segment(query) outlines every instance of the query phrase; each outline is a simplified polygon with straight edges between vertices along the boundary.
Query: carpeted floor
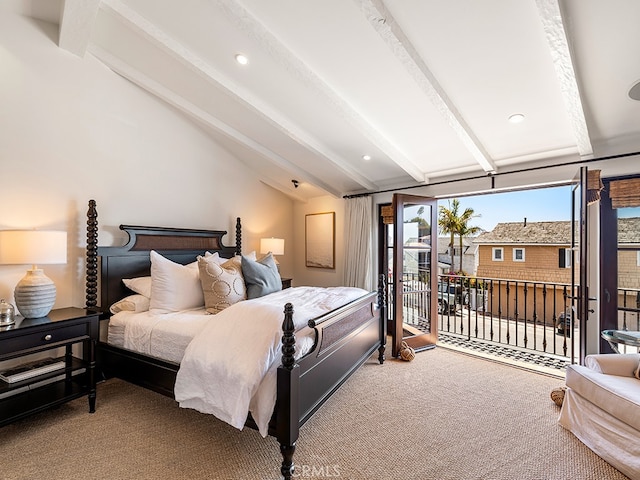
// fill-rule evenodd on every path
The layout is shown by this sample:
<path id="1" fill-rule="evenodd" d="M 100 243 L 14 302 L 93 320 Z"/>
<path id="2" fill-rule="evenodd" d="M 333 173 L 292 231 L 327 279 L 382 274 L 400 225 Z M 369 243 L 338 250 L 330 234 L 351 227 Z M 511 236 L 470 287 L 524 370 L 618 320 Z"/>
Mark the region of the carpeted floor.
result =
<path id="1" fill-rule="evenodd" d="M 607 464 L 556 423 L 559 410 L 549 397 L 550 390 L 562 384 L 558 379 L 440 348 L 419 353 L 413 363 L 390 359 L 382 366 L 372 359 L 359 370 L 302 429 L 296 453 L 297 478 L 390 479 L 486 480 L 593 479 L 621 480 L 627 478 Z M 89 415 L 85 398 L 0 429 L 0 479 L 7 480 L 46 478 L 55 480 L 120 479 L 152 480 L 161 479 L 237 479 L 258 480 L 279 478 L 280 455 L 277 442 L 248 429 L 239 431 L 210 416 L 179 408 L 172 400 L 115 379 L 98 385 L 97 412 Z"/>

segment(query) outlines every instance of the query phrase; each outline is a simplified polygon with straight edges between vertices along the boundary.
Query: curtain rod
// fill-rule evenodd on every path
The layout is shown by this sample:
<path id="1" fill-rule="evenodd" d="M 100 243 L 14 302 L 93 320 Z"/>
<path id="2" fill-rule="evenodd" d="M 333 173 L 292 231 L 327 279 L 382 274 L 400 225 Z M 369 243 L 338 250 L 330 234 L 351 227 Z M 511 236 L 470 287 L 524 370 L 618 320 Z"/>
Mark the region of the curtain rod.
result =
<path id="1" fill-rule="evenodd" d="M 640 151 L 628 153 L 608 156 L 584 160 L 579 160 L 557 164 L 532 167 L 505 172 L 491 173 L 462 178 L 409 186 L 405 187 L 400 187 L 372 192 L 366 192 L 358 194 L 345 195 L 341 198 L 346 199 L 369 196 L 382 193 L 386 193 L 425 187 L 439 185 L 454 183 L 465 181 L 489 178 L 492 179 L 492 188 L 494 188 L 493 179 L 498 176 L 519 173 L 524 173 L 538 170 L 590 163 L 594 162 L 611 160 L 633 156 L 640 155 Z"/>

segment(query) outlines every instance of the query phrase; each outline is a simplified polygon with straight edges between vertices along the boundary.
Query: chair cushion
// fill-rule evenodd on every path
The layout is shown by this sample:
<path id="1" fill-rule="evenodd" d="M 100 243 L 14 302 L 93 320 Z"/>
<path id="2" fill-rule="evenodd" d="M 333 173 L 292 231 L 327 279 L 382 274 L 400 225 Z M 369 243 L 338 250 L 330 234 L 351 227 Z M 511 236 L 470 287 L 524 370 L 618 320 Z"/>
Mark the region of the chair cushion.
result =
<path id="1" fill-rule="evenodd" d="M 583 366 L 577 365 L 572 365 L 567 368 L 566 377 L 566 386 L 570 388 L 589 401 L 635 429 L 640 430 L 640 382 L 635 377 L 602 374 Z"/>
<path id="2" fill-rule="evenodd" d="M 634 376 L 633 372 L 637 367 L 640 361 L 640 354 L 592 354 L 585 357 L 585 366 L 599 373 L 623 376 Z"/>

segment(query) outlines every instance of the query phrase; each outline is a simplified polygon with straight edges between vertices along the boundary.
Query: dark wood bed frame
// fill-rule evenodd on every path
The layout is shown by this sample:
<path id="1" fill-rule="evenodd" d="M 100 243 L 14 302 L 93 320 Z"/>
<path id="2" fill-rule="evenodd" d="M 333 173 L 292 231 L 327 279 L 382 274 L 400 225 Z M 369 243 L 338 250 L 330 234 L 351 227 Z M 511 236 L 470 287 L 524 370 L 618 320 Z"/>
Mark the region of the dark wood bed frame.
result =
<path id="1" fill-rule="evenodd" d="M 306 328 L 315 330 L 316 341 L 311 351 L 297 362 L 294 358 L 295 340 L 292 304 L 286 303 L 283 313 L 282 362 L 277 371 L 277 400 L 269 426 L 269 434 L 278 440 L 283 460 L 280 470 L 285 479 L 291 479 L 294 473 L 293 457 L 300 428 L 347 379 L 354 372 L 378 350 L 378 361 L 383 364 L 386 339 L 386 292 L 384 275 L 380 275 L 378 290 L 320 317 L 310 320 Z M 87 308 L 107 312 L 112 303 L 132 293 L 124 285 L 121 279 L 150 275 L 150 250 L 155 250 L 167 258 L 182 264 L 190 263 L 206 251 L 219 253 L 220 257 L 229 257 L 241 253 L 241 221 L 236 219 L 236 247 L 224 246 L 222 239 L 226 231 L 200 230 L 120 225 L 120 229 L 127 232 L 130 240 L 122 247 L 98 247 L 98 227 L 96 201 L 90 200 L 87 216 L 86 295 Z M 117 377 L 173 398 L 175 380 L 179 365 L 110 345 L 101 340 L 97 349 L 98 368 L 106 378 Z M 246 425 L 257 428 L 250 414 Z M 107 320 L 110 314 L 102 313 L 101 320 Z"/>

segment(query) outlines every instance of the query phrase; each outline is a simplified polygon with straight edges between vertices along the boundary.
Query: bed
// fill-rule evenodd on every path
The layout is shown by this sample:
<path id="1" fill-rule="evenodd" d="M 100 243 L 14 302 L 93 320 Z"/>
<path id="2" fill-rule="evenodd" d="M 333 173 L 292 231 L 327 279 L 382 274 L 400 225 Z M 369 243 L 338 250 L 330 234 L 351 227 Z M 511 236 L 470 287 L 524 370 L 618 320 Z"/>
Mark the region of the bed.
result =
<path id="1" fill-rule="evenodd" d="M 386 339 L 385 309 L 386 305 L 384 278 L 382 274 L 377 292 L 369 292 L 308 321 L 301 327 L 291 302 L 284 302 L 280 308 L 282 337 L 278 332 L 277 364 L 272 367 L 275 390 L 275 404 L 266 424 L 266 433 L 278 440 L 282 457 L 280 472 L 286 480 L 294 476 L 293 458 L 300 428 L 353 373 L 376 352 L 379 363 L 383 364 Z M 97 350 L 98 369 L 106 378 L 117 377 L 176 399 L 176 381 L 180 386 L 181 364 L 187 363 L 190 346 L 199 342 L 184 340 L 187 352 L 181 362 L 171 355 L 142 353 L 131 349 L 118 339 L 117 327 L 110 334 L 105 331 L 111 317 L 110 307 L 131 296 L 133 292 L 124 284 L 123 279 L 138 279 L 150 276 L 152 254 L 182 265 L 190 265 L 200 256 L 216 255 L 223 259 L 233 258 L 241 254 L 241 220 L 236 220 L 236 243 L 232 248 L 223 242 L 226 231 L 120 225 L 120 229 L 128 234 L 130 240 L 123 246 L 98 246 L 98 215 L 95 200 L 90 200 L 87 215 L 86 297 L 87 308 L 101 311 L 101 338 Z M 293 294 L 296 288 L 268 295 L 272 303 Z M 246 426 L 262 430 L 253 417 L 250 412 L 246 419 Z M 244 308 L 255 300 L 240 302 Z M 169 322 L 175 330 L 176 322 Z"/>

